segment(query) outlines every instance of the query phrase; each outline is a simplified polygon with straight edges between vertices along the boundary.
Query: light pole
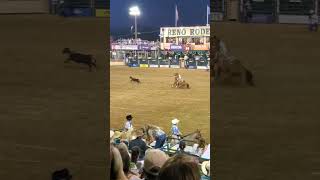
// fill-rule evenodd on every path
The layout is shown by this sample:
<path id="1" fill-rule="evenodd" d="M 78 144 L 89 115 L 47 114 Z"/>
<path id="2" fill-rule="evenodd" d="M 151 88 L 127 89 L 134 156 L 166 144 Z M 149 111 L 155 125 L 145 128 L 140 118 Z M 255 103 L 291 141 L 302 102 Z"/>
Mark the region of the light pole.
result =
<path id="1" fill-rule="evenodd" d="M 137 16 L 141 15 L 140 14 L 140 11 L 138 7 L 136 6 L 134 6 L 129 9 L 129 13 L 130 15 L 135 17 L 135 38 L 137 41 Z"/>

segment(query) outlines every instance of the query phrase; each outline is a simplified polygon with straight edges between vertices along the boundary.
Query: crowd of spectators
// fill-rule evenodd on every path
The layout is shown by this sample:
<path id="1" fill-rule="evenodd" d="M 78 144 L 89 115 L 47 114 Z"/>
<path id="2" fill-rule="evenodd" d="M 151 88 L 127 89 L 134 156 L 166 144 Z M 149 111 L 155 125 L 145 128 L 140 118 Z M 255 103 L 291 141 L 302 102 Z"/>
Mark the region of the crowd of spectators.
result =
<path id="1" fill-rule="evenodd" d="M 138 146 L 133 146 L 131 143 L 131 146 L 121 142 L 122 143 L 117 144 L 111 143 L 110 150 L 110 179 L 113 180 L 167 180 L 171 179 L 180 180 L 199 180 L 210 179 L 210 165 L 209 161 L 203 162 L 201 166 L 198 159 L 185 153 L 178 153 L 170 157 L 164 152 L 159 149 L 140 149 L 141 145 L 139 142 Z"/>

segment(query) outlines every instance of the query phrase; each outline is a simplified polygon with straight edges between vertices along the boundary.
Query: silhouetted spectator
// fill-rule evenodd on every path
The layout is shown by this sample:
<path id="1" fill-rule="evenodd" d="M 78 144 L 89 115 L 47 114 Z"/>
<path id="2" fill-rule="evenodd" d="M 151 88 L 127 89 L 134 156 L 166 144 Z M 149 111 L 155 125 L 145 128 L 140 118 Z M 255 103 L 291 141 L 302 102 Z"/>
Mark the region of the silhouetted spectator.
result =
<path id="1" fill-rule="evenodd" d="M 144 163 L 143 172 L 142 177 L 144 177 L 144 180 L 156 180 L 159 174 L 161 168 L 166 161 L 167 161 L 168 157 L 163 151 L 156 149 L 150 149 L 146 151 L 146 153 Z M 170 180 L 168 179 L 167 179 L 165 180 Z"/>
<path id="2" fill-rule="evenodd" d="M 70 180 L 72 179 L 72 175 L 69 174 L 69 170 L 65 168 L 65 169 L 55 171 L 52 175 L 52 180 Z"/>
<path id="3" fill-rule="evenodd" d="M 140 180 L 140 177 L 139 179 L 138 174 L 136 174 L 130 171 L 130 157 L 129 152 L 126 145 L 124 143 L 120 143 L 120 144 L 116 146 L 118 149 L 120 153 L 122 160 L 123 167 L 123 171 L 126 177 L 130 180 Z"/>
<path id="4" fill-rule="evenodd" d="M 174 156 L 167 160 L 160 170 L 158 180 L 201 180 L 200 171 L 198 164 L 195 160 L 195 159 L 185 154 L 178 154 Z"/>
<path id="5" fill-rule="evenodd" d="M 132 148 L 136 146 L 140 148 L 139 159 L 143 159 L 145 155 L 145 151 L 147 150 L 147 146 L 145 142 L 145 141 L 142 140 L 142 138 L 144 134 L 142 130 L 137 130 L 136 133 L 136 137 L 135 139 L 130 141 L 129 144 L 129 150 L 132 151 Z"/>
<path id="6" fill-rule="evenodd" d="M 116 148 L 111 144 L 110 147 L 110 180 L 128 180 L 125 175 L 123 171 L 123 167 L 121 155 L 118 149 Z"/>

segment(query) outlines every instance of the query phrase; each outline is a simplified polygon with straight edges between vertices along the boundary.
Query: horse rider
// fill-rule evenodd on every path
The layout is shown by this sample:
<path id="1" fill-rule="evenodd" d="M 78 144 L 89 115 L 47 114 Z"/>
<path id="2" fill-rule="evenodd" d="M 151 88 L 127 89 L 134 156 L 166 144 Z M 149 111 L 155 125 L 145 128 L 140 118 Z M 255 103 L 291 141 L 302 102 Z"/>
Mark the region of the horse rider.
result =
<path id="1" fill-rule="evenodd" d="M 133 117 L 132 116 L 131 114 L 130 114 L 126 116 L 126 122 L 124 127 L 124 131 L 129 131 L 127 130 L 133 129 L 132 122 Z"/>
<path id="2" fill-rule="evenodd" d="M 182 134 L 179 129 L 178 126 L 179 120 L 175 118 L 176 119 L 174 119 L 171 121 L 172 123 L 171 131 L 172 135 L 173 138 L 180 139 L 180 137 Z"/>

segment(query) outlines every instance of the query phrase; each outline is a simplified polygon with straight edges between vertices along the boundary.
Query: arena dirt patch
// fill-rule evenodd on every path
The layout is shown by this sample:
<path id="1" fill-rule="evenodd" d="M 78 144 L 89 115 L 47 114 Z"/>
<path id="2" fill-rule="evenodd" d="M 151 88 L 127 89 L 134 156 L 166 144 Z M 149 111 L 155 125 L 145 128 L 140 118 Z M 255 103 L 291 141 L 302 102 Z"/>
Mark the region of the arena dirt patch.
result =
<path id="1" fill-rule="evenodd" d="M 162 127 L 169 133 L 171 126 L 171 120 L 175 118 L 180 119 L 179 127 L 183 134 L 187 134 L 193 132 L 198 128 L 207 141 L 210 142 L 210 130 L 209 126 L 210 120 L 210 85 L 209 72 L 202 70 L 170 69 L 160 68 L 131 68 L 124 66 L 111 66 L 110 98 L 111 120 L 110 128 L 124 128 L 126 114 L 131 112 L 134 117 L 133 122 L 134 127 L 141 127 L 147 123 L 153 124 Z M 174 72 L 179 72 L 182 76 L 190 85 L 192 89 L 179 89 L 170 87 L 174 81 Z M 140 79 L 141 84 L 131 83 L 129 77 L 132 76 Z"/>
<path id="2" fill-rule="evenodd" d="M 68 167 L 76 179 L 106 179 L 106 166 L 105 129 L 104 114 L 106 110 L 104 100 L 106 95 L 104 91 L 105 79 L 105 68 L 107 60 L 105 53 L 107 41 L 107 20 L 103 18 L 73 18 L 67 19 L 45 15 L 8 15 L 0 16 L 1 26 L 0 30 L 1 34 L 0 53 L 1 64 L 0 69 L 0 97 L 0 177 L 14 179 L 49 179 L 53 170 Z M 81 52 L 94 54 L 98 62 L 98 71 L 88 72 L 88 67 L 74 63 L 64 64 L 65 57 L 60 53 L 65 46 Z"/>

